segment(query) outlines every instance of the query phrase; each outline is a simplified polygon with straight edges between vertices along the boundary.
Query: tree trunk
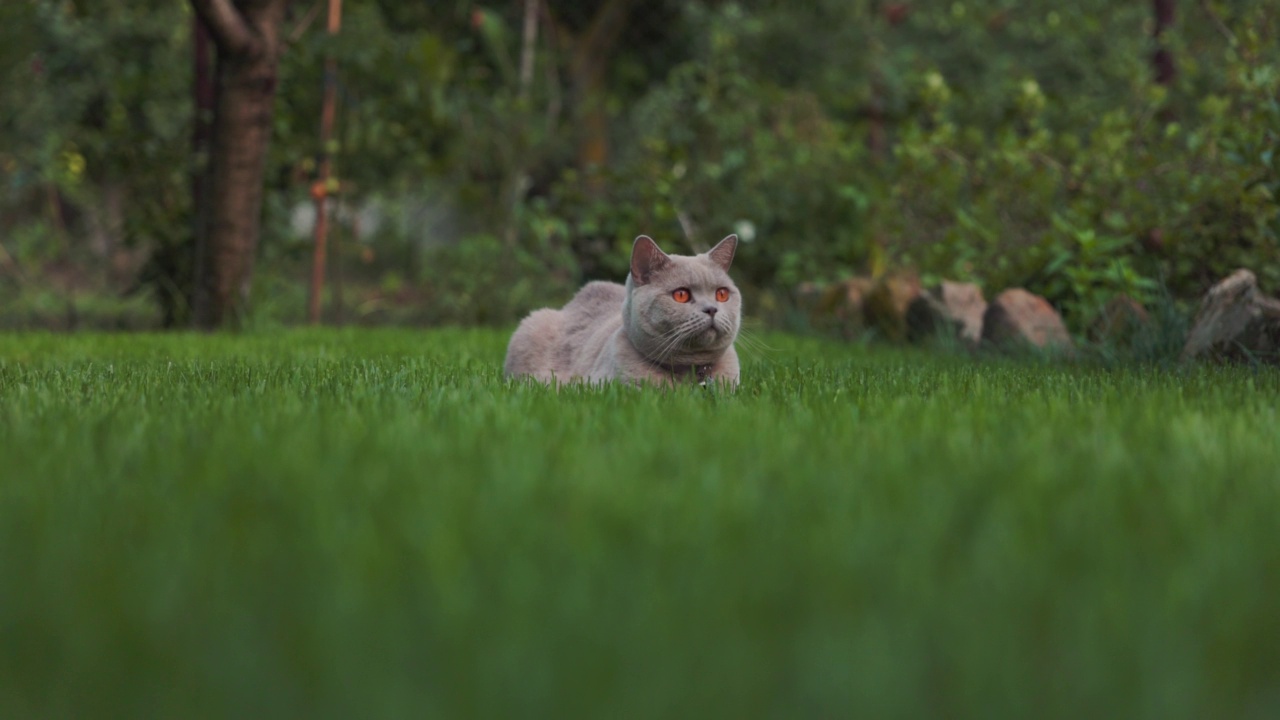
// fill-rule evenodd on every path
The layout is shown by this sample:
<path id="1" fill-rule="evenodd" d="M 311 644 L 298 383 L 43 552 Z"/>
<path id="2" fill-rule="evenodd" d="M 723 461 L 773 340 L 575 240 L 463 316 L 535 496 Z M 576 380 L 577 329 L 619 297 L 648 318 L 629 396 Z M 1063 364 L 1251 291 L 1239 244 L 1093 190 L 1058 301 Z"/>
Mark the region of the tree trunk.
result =
<path id="1" fill-rule="evenodd" d="M 1172 54 L 1164 45 L 1162 38 L 1163 33 L 1172 27 L 1175 21 L 1175 0 L 1153 0 L 1154 25 L 1153 32 L 1156 48 L 1152 58 L 1153 69 L 1156 83 L 1162 85 L 1170 85 L 1177 76 L 1177 68 Z"/>
<path id="2" fill-rule="evenodd" d="M 607 0 L 597 12 L 586 31 L 573 41 L 573 51 L 569 67 L 579 126 L 577 164 L 580 169 L 586 170 L 593 166 L 602 167 L 608 162 L 610 125 L 605 102 L 605 83 L 607 67 L 638 0 Z"/>
<path id="3" fill-rule="evenodd" d="M 272 128 L 272 116 L 277 80 L 277 61 L 280 48 L 280 26 L 289 0 L 190 0 L 209 29 L 216 48 L 216 93 L 205 199 L 208 204 L 204 240 L 198 248 L 193 314 L 196 327 L 213 329 L 238 322 L 246 306 L 260 227 L 266 155 Z"/>
<path id="4" fill-rule="evenodd" d="M 185 323 L 191 319 L 195 300 L 197 278 L 203 277 L 203 260 L 208 240 L 208 203 L 210 142 L 216 94 L 214 77 L 211 66 L 212 40 L 206 23 L 198 14 L 193 21 L 194 66 L 193 71 L 195 113 L 192 131 L 192 191 L 191 217 L 192 237 L 191 254 L 187 255 L 184 248 L 165 248 L 159 251 L 168 254 L 167 264 L 171 267 L 170 283 L 159 294 L 166 328 L 176 327 L 180 317 Z M 179 268 L 178 258 L 186 264 Z"/>

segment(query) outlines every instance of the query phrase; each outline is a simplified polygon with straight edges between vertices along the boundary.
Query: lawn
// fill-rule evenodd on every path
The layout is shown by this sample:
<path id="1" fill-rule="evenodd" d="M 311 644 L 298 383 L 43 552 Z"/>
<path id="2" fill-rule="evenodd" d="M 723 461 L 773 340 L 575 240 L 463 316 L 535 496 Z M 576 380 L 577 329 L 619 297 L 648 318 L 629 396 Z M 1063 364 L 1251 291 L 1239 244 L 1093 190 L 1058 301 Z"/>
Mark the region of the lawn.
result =
<path id="1" fill-rule="evenodd" d="M 1280 710 L 1280 372 L 1243 369 L 1123 369 L 973 360 L 770 336 L 771 350 L 747 355 L 740 392 L 549 389 L 504 382 L 499 371 L 507 335 L 490 331 L 294 331 L 238 337 L 20 334 L 0 337 L 0 717 L 548 717 L 971 717 L 1278 718 Z"/>

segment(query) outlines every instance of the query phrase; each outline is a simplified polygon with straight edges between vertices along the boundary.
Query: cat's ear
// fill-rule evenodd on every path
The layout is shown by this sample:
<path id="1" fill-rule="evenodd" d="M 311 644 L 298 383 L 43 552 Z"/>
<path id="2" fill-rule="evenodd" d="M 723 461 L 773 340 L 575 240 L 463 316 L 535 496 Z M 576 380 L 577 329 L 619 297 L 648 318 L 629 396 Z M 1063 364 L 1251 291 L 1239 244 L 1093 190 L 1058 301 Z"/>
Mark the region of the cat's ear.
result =
<path id="1" fill-rule="evenodd" d="M 636 285 L 643 285 L 648 283 L 653 275 L 669 263 L 669 258 L 657 245 L 652 239 L 644 235 L 640 235 L 635 241 L 630 263 L 631 273 Z"/>
<path id="2" fill-rule="evenodd" d="M 726 272 L 728 272 L 732 263 L 736 249 L 738 238 L 736 234 L 730 234 L 723 239 L 707 253 L 712 261 Z"/>

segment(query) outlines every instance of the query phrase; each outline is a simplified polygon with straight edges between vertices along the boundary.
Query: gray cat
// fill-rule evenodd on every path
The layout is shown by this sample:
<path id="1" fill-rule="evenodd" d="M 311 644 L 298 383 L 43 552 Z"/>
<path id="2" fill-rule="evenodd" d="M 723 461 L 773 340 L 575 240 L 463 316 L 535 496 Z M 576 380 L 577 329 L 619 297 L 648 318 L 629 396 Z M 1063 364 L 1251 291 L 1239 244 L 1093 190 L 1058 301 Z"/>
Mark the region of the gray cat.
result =
<path id="1" fill-rule="evenodd" d="M 733 345 L 739 329 L 741 305 L 740 293 L 728 275 L 738 237 L 730 234 L 707 253 L 691 257 L 665 254 L 651 238 L 642 235 L 635 240 L 626 285 L 599 281 L 587 283 L 563 309 L 539 309 L 527 316 L 512 335 L 503 369 L 508 377 L 531 376 L 544 382 L 579 380 L 594 383 L 618 380 L 636 383 L 715 382 L 737 386 L 740 365 Z"/>

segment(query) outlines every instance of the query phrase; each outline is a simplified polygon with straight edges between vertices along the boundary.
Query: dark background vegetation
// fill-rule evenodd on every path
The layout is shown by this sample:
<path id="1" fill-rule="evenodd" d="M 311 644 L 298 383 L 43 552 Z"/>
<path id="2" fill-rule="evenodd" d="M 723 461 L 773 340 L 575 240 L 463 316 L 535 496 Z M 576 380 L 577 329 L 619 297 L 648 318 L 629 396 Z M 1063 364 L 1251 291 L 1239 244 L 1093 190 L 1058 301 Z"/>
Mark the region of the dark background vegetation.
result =
<path id="1" fill-rule="evenodd" d="M 340 73 L 334 161 L 339 191 L 325 305 L 326 322 L 371 324 L 510 323 L 533 306 L 561 302 L 586 278 L 620 278 L 635 234 L 651 233 L 671 252 L 701 251 L 730 231 L 743 235 L 736 271 L 758 317 L 783 322 L 797 284 L 912 267 L 924 277 L 979 281 L 989 293 L 1020 285 L 1049 298 L 1078 332 L 1114 294 L 1186 303 L 1235 266 L 1251 267 L 1266 291 L 1280 290 L 1280 155 L 1280 5 L 1259 0 L 885 2 L 880 0 L 716 1 L 553 0 L 538 4 L 534 36 L 524 30 L 525 1 L 405 3 L 388 0 L 346 0 L 341 34 L 325 36 L 323 2 L 295 0 L 287 12 L 249 323 L 302 322 L 312 241 L 309 228 L 325 56 L 335 56 Z M 0 320 L 5 325 L 143 327 L 189 323 L 192 249 L 193 15 L 188 4 L 157 0 L 20 0 L 0 3 Z"/>

